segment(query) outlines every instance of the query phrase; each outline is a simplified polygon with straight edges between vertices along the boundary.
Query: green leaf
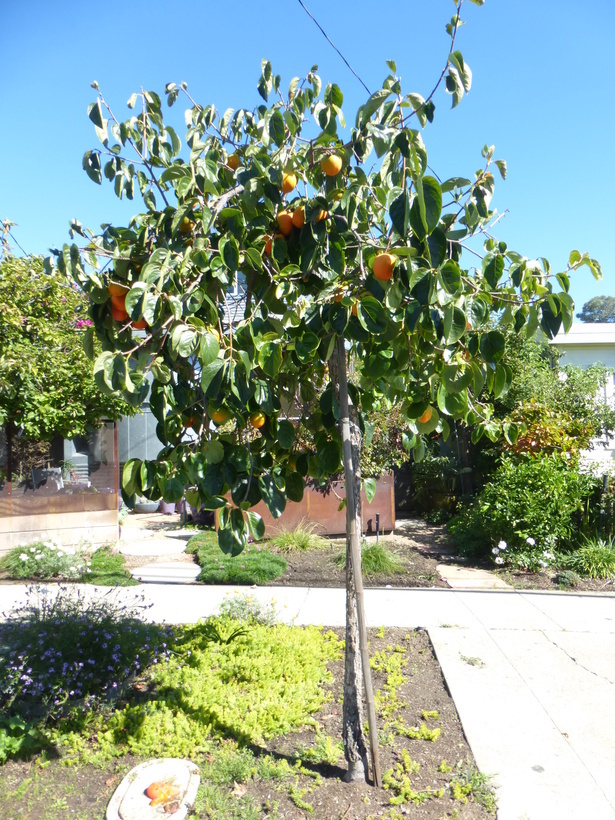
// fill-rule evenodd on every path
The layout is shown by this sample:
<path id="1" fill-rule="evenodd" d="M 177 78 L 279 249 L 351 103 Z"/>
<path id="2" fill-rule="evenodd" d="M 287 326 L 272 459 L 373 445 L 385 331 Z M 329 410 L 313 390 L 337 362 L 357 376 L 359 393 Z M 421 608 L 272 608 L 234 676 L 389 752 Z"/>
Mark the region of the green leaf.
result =
<path id="1" fill-rule="evenodd" d="M 278 442 L 283 449 L 290 450 L 294 444 L 295 438 L 295 428 L 291 421 L 283 420 L 278 423 Z"/>
<path id="2" fill-rule="evenodd" d="M 370 119 L 373 114 L 379 109 L 383 102 L 391 96 L 392 91 L 387 89 L 380 89 L 372 94 L 364 105 L 357 111 L 357 127 L 364 127 Z"/>
<path id="3" fill-rule="evenodd" d="M 247 545 L 247 527 L 240 509 L 233 507 L 229 512 L 228 508 L 224 508 L 220 511 L 219 518 L 218 541 L 220 548 L 225 554 L 233 556 L 239 555 Z"/>
<path id="4" fill-rule="evenodd" d="M 247 510 L 245 513 L 247 525 L 250 533 L 255 540 L 261 540 L 265 534 L 265 525 L 262 518 L 257 512 Z"/>
<path id="5" fill-rule="evenodd" d="M 201 336 L 199 352 L 198 357 L 202 367 L 205 367 L 217 359 L 220 351 L 220 347 L 218 337 L 214 334 L 210 332 L 207 332 Z"/>
<path id="6" fill-rule="evenodd" d="M 499 398 L 507 393 L 510 388 L 512 381 L 512 370 L 509 366 L 502 363 L 497 363 L 496 368 L 493 386 L 493 392 L 494 398 Z"/>
<path id="7" fill-rule="evenodd" d="M 103 128 L 103 122 L 102 109 L 101 105 L 100 100 L 96 101 L 88 106 L 88 116 L 95 126 L 99 128 Z"/>
<path id="8" fill-rule="evenodd" d="M 362 298 L 357 307 L 357 317 L 364 328 L 371 333 L 377 335 L 384 333 L 387 327 L 387 315 L 385 309 L 381 303 L 371 295 L 367 295 Z"/>
<path id="9" fill-rule="evenodd" d="M 224 361 L 221 359 L 217 359 L 212 362 L 202 369 L 201 380 L 201 386 L 206 395 L 208 390 L 212 385 L 217 377 L 221 377 L 222 369 L 224 366 Z"/>
<path id="10" fill-rule="evenodd" d="M 504 335 L 497 330 L 492 330 L 482 336 L 480 340 L 480 352 L 486 362 L 491 363 L 497 362 L 503 356 L 506 344 Z"/>
<path id="11" fill-rule="evenodd" d="M 464 389 L 460 392 L 452 393 L 448 392 L 442 383 L 438 390 L 437 398 L 438 406 L 441 412 L 454 418 L 463 418 L 467 412 L 468 407 L 467 398 L 467 393 Z"/>
<path id="12" fill-rule="evenodd" d="M 399 235 L 403 238 L 407 237 L 410 219 L 410 204 L 408 191 L 404 190 L 392 203 L 390 207 L 389 214 L 392 224 Z"/>
<path id="13" fill-rule="evenodd" d="M 163 498 L 166 503 L 176 503 L 182 499 L 184 491 L 184 486 L 181 480 L 177 477 L 172 477 L 164 482 L 163 493 Z"/>
<path id="14" fill-rule="evenodd" d="M 444 309 L 444 333 L 446 344 L 454 344 L 463 336 L 466 330 L 466 317 L 464 311 L 457 307 L 452 305 L 447 305 Z"/>
<path id="15" fill-rule="evenodd" d="M 372 502 L 375 496 L 376 492 L 376 480 L 373 478 L 366 478 L 363 482 L 363 488 L 364 488 L 368 504 Z"/>
<path id="16" fill-rule="evenodd" d="M 274 518 L 279 518 L 284 510 L 286 505 L 286 498 L 284 493 L 280 491 L 275 482 L 273 477 L 270 473 L 266 473 L 258 477 L 258 483 L 262 497 L 269 511 Z"/>
<path id="17" fill-rule="evenodd" d="M 304 481 L 301 475 L 297 472 L 292 472 L 286 478 L 286 493 L 287 497 L 290 501 L 298 503 L 302 501 L 304 493 Z"/>
<path id="18" fill-rule="evenodd" d="M 279 342 L 265 342 L 258 352 L 258 361 L 260 366 L 266 374 L 272 378 L 276 377 L 281 367 L 283 358 L 282 353 L 282 348 Z"/>
<path id="19" fill-rule="evenodd" d="M 317 448 L 317 462 L 322 471 L 328 475 L 332 475 L 340 471 L 341 465 L 341 448 L 339 444 L 336 440 L 329 440 Z"/>
<path id="20" fill-rule="evenodd" d="M 471 367 L 458 364 L 449 364 L 444 367 L 442 377 L 443 383 L 447 391 L 454 393 L 467 389 L 474 382 L 474 375 Z"/>
<path id="21" fill-rule="evenodd" d="M 126 495 L 131 496 L 138 492 L 140 487 L 139 483 L 141 466 L 142 463 L 140 459 L 136 458 L 131 458 L 125 463 L 122 476 L 122 486 Z"/>
<path id="22" fill-rule="evenodd" d="M 227 234 L 220 242 L 219 249 L 225 265 L 230 271 L 235 272 L 239 266 L 239 247 L 237 241 L 234 236 Z"/>
<path id="23" fill-rule="evenodd" d="M 460 289 L 462 284 L 461 275 L 461 270 L 456 261 L 449 260 L 439 269 L 439 278 L 443 288 L 448 294 L 453 295 L 457 294 Z"/>

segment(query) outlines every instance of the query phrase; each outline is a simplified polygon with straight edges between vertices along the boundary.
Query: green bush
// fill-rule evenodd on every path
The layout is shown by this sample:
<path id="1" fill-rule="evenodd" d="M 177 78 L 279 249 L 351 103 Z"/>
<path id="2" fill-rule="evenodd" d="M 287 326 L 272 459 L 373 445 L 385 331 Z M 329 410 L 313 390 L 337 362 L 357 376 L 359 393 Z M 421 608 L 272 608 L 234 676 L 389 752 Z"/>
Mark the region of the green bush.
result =
<path id="1" fill-rule="evenodd" d="M 146 607 L 141 601 L 129 606 L 117 602 L 109 593 L 98 599 L 91 598 L 78 588 L 61 586 L 56 588 L 28 588 L 25 602 L 0 623 L 0 710 L 5 718 L 20 718 L 0 724 L 6 754 L 23 752 L 28 743 L 36 739 L 32 726 L 38 730 L 67 718 L 75 718 L 90 714 L 118 696 L 140 669 L 168 658 L 174 635 L 172 628 L 143 623 L 142 612 Z"/>
<path id="2" fill-rule="evenodd" d="M 264 584 L 281 576 L 287 570 L 287 563 L 284 558 L 262 547 L 251 544 L 241 553 L 234 557 L 225 554 L 220 550 L 214 533 L 208 532 L 194 536 L 188 543 L 187 551 L 195 553 L 202 570 L 197 579 L 201 583 L 216 584 Z"/>
<path id="3" fill-rule="evenodd" d="M 448 524 L 448 528 L 460 552 L 475 558 L 489 558 L 497 564 L 536 570 L 555 561 L 555 552 L 570 550 L 578 541 L 583 525 L 587 522 L 589 506 L 598 489 L 596 479 L 580 473 L 564 458 L 556 454 L 542 454 L 538 456 L 504 456 L 490 483 L 484 487 L 479 496 Z"/>
<path id="4" fill-rule="evenodd" d="M 613 540 L 607 541 L 600 539 L 586 538 L 584 543 L 571 554 L 565 557 L 563 562 L 566 567 L 581 576 L 596 579 L 609 579 L 615 577 L 615 544 Z"/>

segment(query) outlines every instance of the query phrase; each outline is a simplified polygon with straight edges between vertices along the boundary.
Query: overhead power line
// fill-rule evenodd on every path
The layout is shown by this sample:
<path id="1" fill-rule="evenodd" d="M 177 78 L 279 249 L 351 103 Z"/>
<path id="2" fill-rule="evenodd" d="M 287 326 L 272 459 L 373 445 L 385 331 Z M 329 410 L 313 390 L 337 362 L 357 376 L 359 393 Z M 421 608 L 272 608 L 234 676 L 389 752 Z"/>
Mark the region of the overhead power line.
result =
<path id="1" fill-rule="evenodd" d="M 341 52 L 330 39 L 320 24 L 307 8 L 301 0 L 297 0 L 306 13 L 313 21 L 321 32 L 327 41 L 338 54 L 352 73 L 359 81 L 363 86 L 370 96 L 371 92 L 364 82 Z"/>

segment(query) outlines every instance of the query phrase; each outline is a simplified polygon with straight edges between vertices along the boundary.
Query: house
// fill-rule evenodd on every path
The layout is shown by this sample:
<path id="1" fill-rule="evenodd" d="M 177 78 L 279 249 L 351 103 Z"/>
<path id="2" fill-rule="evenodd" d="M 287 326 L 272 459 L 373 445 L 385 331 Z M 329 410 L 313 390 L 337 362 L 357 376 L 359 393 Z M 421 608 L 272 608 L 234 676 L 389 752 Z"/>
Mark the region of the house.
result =
<path id="1" fill-rule="evenodd" d="M 557 348 L 560 355 L 560 366 L 570 365 L 585 368 L 600 362 L 612 371 L 603 389 L 597 399 L 615 408 L 615 323 L 573 323 L 567 334 L 562 331 L 548 344 Z M 608 440 L 601 439 L 595 443 L 594 449 L 586 454 L 589 460 L 610 463 L 609 466 L 615 466 L 615 438 Z"/>

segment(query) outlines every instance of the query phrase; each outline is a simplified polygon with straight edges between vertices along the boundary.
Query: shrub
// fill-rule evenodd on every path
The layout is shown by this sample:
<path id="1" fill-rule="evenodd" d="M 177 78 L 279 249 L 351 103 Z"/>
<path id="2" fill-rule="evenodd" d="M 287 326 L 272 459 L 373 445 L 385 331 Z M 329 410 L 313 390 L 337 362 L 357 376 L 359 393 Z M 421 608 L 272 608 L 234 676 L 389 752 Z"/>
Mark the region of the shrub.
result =
<path id="1" fill-rule="evenodd" d="M 595 579 L 609 579 L 615 577 L 615 544 L 613 540 L 605 541 L 600 538 L 596 539 L 586 538 L 582 546 L 569 555 L 564 557 L 563 562 L 566 567 L 579 575 Z"/>
<path id="2" fill-rule="evenodd" d="M 460 552 L 478 558 L 501 559 L 496 562 L 535 570 L 553 560 L 548 557 L 557 551 L 571 548 L 577 540 L 591 500 L 597 489 L 597 481 L 590 476 L 581 474 L 569 464 L 567 460 L 556 454 L 542 454 L 537 456 L 503 457 L 489 484 L 485 486 L 478 497 L 448 524 L 449 530 Z M 493 552 L 499 542 L 506 542 L 506 550 Z"/>
<path id="3" fill-rule="evenodd" d="M 144 605 L 136 603 L 130 607 L 118 604 L 109 594 L 95 599 L 74 588 L 62 587 L 53 590 L 30 587 L 23 606 L 10 613 L 8 619 L 0 624 L 0 708 L 6 717 L 16 716 L 25 721 L 35 720 L 39 726 L 70 716 L 90 712 L 120 694 L 126 683 L 148 664 L 168 655 L 174 638 L 171 629 L 143 623 L 138 616 Z"/>

